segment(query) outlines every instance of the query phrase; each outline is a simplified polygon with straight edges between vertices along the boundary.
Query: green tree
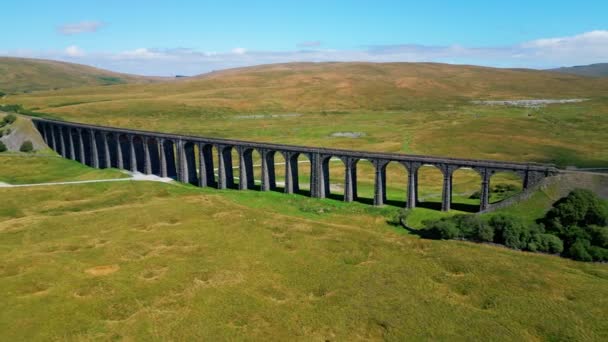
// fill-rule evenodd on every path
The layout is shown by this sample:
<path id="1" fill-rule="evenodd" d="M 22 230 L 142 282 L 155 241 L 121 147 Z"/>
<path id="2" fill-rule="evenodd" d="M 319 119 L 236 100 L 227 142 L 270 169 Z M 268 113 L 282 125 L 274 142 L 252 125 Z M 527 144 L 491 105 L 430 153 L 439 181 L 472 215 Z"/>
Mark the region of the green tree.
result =
<path id="1" fill-rule="evenodd" d="M 0 153 L 3 152 L 7 151 L 7 148 L 5 144 L 1 141 L 0 142 Z"/>

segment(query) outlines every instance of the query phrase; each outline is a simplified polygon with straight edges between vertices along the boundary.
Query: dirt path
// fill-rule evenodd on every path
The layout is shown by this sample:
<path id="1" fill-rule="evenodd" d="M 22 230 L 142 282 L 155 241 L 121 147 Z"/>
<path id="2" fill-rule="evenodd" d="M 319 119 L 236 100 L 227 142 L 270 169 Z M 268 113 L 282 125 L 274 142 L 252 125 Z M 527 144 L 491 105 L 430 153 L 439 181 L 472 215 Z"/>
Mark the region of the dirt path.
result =
<path id="1" fill-rule="evenodd" d="M 139 173 L 134 173 L 128 178 L 105 179 L 97 180 L 68 181 L 62 182 L 33 183 L 29 184 L 11 184 L 0 182 L 0 188 L 30 187 L 41 186 L 46 186 L 69 185 L 76 184 L 99 183 L 110 182 L 133 181 L 152 181 L 168 183 L 174 180 L 170 178 L 164 178 L 153 175 L 147 175 Z"/>

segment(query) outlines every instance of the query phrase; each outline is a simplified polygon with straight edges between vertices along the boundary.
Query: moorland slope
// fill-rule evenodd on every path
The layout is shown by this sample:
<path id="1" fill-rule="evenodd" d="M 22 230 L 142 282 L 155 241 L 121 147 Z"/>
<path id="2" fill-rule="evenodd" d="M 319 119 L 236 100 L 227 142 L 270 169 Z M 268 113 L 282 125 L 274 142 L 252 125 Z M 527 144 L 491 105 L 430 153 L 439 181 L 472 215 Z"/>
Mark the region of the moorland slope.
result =
<path id="1" fill-rule="evenodd" d="M 108 85 L 128 83 L 147 83 L 160 80 L 160 78 L 155 78 L 118 73 L 100 69 L 85 65 L 50 60 L 7 57 L 0 57 L 0 91 L 7 94 L 45 90 L 54 90 L 58 89 L 85 86 Z"/>

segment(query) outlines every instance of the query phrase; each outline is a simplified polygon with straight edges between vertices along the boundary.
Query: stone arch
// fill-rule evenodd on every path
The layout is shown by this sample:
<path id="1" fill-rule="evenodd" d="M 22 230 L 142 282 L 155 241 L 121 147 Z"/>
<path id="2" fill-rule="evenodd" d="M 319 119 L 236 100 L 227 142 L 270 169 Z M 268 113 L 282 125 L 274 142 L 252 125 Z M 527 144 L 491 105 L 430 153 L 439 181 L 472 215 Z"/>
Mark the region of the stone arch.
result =
<path id="1" fill-rule="evenodd" d="M 461 211 L 470 212 L 477 212 L 480 205 L 480 197 L 481 193 L 480 188 L 481 180 L 481 175 L 475 170 L 469 167 L 458 167 L 453 171 L 452 176 L 451 198 L 452 200 L 451 208 Z"/>
<path id="2" fill-rule="evenodd" d="M 258 161 L 260 157 L 256 150 L 251 147 L 241 146 L 237 146 L 238 158 L 238 181 L 240 190 L 259 189 L 259 188 L 255 183 L 254 156 L 254 154 L 258 154 L 255 156 Z"/>
<path id="3" fill-rule="evenodd" d="M 150 173 L 161 177 L 160 151 L 160 142 L 158 138 L 149 136 L 145 138 L 145 143 L 144 147 L 147 148 L 147 152 L 149 163 L 149 169 Z"/>
<path id="4" fill-rule="evenodd" d="M 161 163 L 161 176 L 171 178 L 177 180 L 177 171 L 175 155 L 175 142 L 170 139 L 163 139 L 160 141 L 162 146 Z"/>
<path id="5" fill-rule="evenodd" d="M 105 132 L 105 137 L 107 144 L 109 156 L 109 167 L 115 168 L 119 168 L 118 162 L 117 141 L 117 134 L 113 132 L 107 132 L 106 134 Z"/>
<path id="6" fill-rule="evenodd" d="M 103 168 L 109 167 L 107 163 L 109 160 L 108 155 L 107 157 L 105 147 L 106 143 L 106 139 L 105 135 L 106 133 L 102 131 L 96 130 L 92 131 L 94 142 L 93 149 L 94 147 L 96 152 L 92 154 L 97 156 L 97 166 Z"/>
<path id="7" fill-rule="evenodd" d="M 199 183 L 197 172 L 196 149 L 195 143 L 188 141 L 183 141 L 183 152 L 182 158 L 185 158 L 181 161 L 182 163 L 182 179 L 185 183 L 189 183 L 194 185 L 198 185 Z"/>
<path id="8" fill-rule="evenodd" d="M 384 167 L 385 179 L 384 178 L 385 190 L 385 204 L 402 208 L 406 207 L 408 186 L 408 172 L 407 166 L 401 163 L 393 161 L 389 161 Z"/>
<path id="9" fill-rule="evenodd" d="M 321 159 L 323 174 L 324 197 L 329 198 L 343 200 L 345 191 L 345 163 L 341 158 L 331 155 L 323 155 Z"/>
<path id="10" fill-rule="evenodd" d="M 89 166 L 93 166 L 93 157 L 91 151 L 91 140 L 92 142 L 90 131 L 87 129 L 81 129 L 80 132 L 81 142 L 81 148 L 84 153 L 84 164 Z"/>
<path id="11" fill-rule="evenodd" d="M 234 188 L 235 184 L 234 180 L 233 167 L 233 154 L 234 146 L 230 145 L 224 145 L 216 144 L 214 148 L 217 154 L 217 185 L 219 189 Z"/>
<path id="12" fill-rule="evenodd" d="M 374 194 L 375 172 L 375 167 L 372 161 L 367 159 L 362 158 L 357 161 L 356 165 L 355 176 L 355 180 L 354 184 L 356 184 L 357 192 L 356 198 L 353 200 L 370 205 L 374 203 Z"/>
<path id="13" fill-rule="evenodd" d="M 143 145 L 144 141 L 144 137 L 139 135 L 134 135 L 131 137 L 132 149 L 131 153 L 134 153 L 134 159 L 131 155 L 132 161 L 136 162 L 134 168 L 131 164 L 131 170 L 140 172 L 145 174 L 145 164 L 144 147 Z"/>
<path id="14" fill-rule="evenodd" d="M 441 210 L 442 206 L 443 178 L 444 178 L 442 170 L 438 165 L 430 164 L 422 164 L 418 170 L 417 174 L 418 190 L 417 196 L 418 206 L 431 209 Z"/>
<path id="15" fill-rule="evenodd" d="M 289 161 L 291 168 L 292 189 L 293 193 L 309 196 L 312 196 L 312 163 L 312 157 L 310 153 L 304 152 L 290 152 Z"/>
<path id="16" fill-rule="evenodd" d="M 217 187 L 217 183 L 215 173 L 213 151 L 214 150 L 213 145 L 207 143 L 199 142 L 198 145 L 198 160 L 199 164 L 198 166 L 199 174 L 198 172 L 199 186 L 202 187 Z"/>
<path id="17" fill-rule="evenodd" d="M 497 203 L 516 195 L 522 192 L 524 183 L 525 176 L 516 171 L 506 170 L 495 170 L 491 173 L 490 177 L 489 190 L 490 188 L 489 204 Z"/>

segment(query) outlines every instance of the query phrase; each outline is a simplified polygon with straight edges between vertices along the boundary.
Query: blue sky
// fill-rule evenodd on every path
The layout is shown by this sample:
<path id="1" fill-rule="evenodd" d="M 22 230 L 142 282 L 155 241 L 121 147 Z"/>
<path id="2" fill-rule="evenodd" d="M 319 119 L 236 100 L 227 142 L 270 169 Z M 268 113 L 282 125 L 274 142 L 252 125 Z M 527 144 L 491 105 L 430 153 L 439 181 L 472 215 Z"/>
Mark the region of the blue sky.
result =
<path id="1" fill-rule="evenodd" d="M 476 64 L 503 67 L 524 67 L 541 68 L 608 61 L 608 1 L 386 1 L 212 1 L 49 1 L 9 0 L 2 4 L 0 55 L 7 55 L 56 59 L 93 65 L 118 71 L 154 75 L 195 74 L 228 67 L 277 62 L 342 60 L 371 61 L 427 61 Z"/>

